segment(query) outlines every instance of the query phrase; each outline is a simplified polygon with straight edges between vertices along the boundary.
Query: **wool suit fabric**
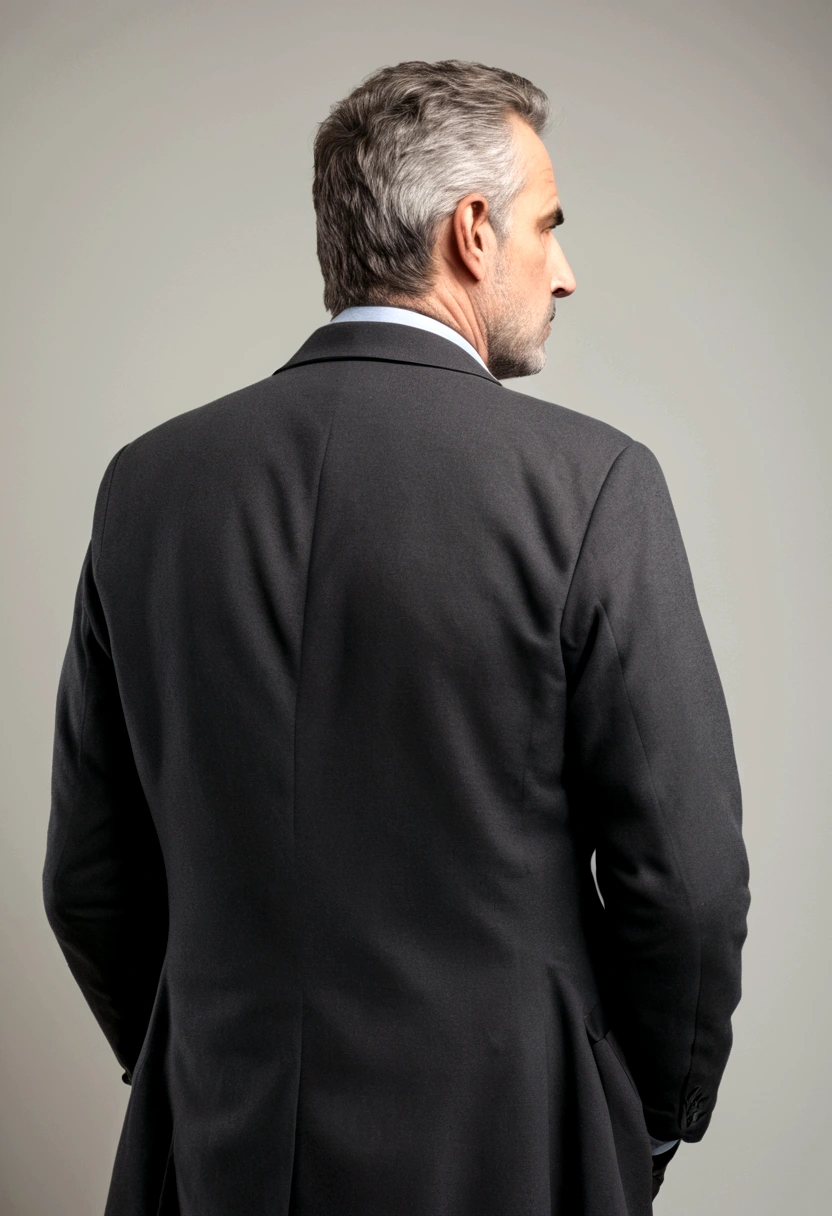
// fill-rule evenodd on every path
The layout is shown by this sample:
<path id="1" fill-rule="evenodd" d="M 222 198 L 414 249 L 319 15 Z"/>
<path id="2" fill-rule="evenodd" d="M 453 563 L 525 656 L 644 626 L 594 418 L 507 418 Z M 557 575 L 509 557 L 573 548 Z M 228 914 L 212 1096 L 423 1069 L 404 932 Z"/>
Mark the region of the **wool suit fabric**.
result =
<path id="1" fill-rule="evenodd" d="M 728 712 L 665 478 L 649 447 L 601 420 L 506 388 L 465 351 L 435 334 L 397 324 L 348 322 L 320 327 L 275 374 L 165 422 L 130 442 L 111 459 L 99 491 L 57 698 L 52 800 L 42 881 L 47 915 L 69 965 L 131 1085 L 104 1216 L 646 1216 L 652 1210 L 650 1137 L 699 1141 L 708 1126 L 729 1052 L 749 897 L 739 784 Z"/>

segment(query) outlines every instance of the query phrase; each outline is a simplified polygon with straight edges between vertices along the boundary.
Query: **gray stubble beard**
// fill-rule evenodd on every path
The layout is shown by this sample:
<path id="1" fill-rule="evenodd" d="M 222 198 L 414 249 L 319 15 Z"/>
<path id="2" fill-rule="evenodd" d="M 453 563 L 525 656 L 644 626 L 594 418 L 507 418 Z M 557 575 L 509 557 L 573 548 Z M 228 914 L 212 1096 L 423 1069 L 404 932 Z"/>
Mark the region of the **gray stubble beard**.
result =
<path id="1" fill-rule="evenodd" d="M 507 290 L 507 277 L 503 260 L 498 260 L 494 290 L 485 322 L 489 370 L 499 380 L 536 374 L 543 369 L 547 359 L 543 330 L 552 313 L 552 307 L 542 323 L 536 321 L 534 329 L 532 320 Z"/>

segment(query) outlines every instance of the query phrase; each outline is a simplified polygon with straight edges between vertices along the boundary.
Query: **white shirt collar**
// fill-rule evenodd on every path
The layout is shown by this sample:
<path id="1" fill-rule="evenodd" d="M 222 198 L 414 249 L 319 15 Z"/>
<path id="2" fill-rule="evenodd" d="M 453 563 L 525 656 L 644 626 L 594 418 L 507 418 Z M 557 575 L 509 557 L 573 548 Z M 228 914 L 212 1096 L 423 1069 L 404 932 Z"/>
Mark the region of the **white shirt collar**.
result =
<path id="1" fill-rule="evenodd" d="M 487 370 L 487 366 L 472 344 L 454 329 L 434 318 L 409 309 L 395 306 L 375 306 L 367 305 L 349 307 L 331 318 L 330 323 L 349 321 L 375 321 L 410 325 L 432 332 L 453 342 L 472 356 Z"/>

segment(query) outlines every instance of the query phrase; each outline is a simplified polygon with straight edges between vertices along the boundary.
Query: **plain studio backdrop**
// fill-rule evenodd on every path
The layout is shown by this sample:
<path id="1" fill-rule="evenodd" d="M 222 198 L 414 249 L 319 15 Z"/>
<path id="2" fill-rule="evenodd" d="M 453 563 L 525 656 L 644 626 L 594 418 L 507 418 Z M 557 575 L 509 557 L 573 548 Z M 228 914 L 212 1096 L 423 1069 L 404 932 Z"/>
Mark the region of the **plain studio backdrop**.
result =
<path id="1" fill-rule="evenodd" d="M 312 139 L 329 106 L 378 66 L 408 59 L 470 58 L 520 72 L 548 91 L 554 118 L 548 142 L 567 222 L 558 234 L 578 281 L 574 297 L 560 302 L 543 373 L 508 385 L 608 421 L 653 448 L 667 475 L 732 718 L 751 866 L 752 906 L 735 1040 L 711 1126 L 701 1144 L 681 1146 L 656 1206 L 675 1216 L 814 1216 L 829 1211 L 830 973 L 829 569 L 830 353 L 830 63 L 832 12 L 827 0 L 633 0 L 617 3 L 541 0 L 382 0 L 316 4 L 3 0 L 0 78 L 2 253 L 3 727 L 0 1209 L 2 1216 L 94 1216 L 101 1211 L 129 1090 L 50 933 L 41 902 L 55 694 L 99 480 L 116 449 L 159 422 L 267 376 L 325 321 L 311 201 Z"/>

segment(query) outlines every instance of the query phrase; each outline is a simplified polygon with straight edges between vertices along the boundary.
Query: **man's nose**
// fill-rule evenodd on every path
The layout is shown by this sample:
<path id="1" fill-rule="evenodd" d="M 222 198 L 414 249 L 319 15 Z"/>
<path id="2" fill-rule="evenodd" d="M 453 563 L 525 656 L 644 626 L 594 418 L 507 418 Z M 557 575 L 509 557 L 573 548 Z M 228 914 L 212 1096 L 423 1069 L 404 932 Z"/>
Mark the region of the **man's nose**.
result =
<path id="1" fill-rule="evenodd" d="M 560 298 L 571 295 L 576 287 L 576 281 L 570 266 L 563 253 L 559 250 L 552 276 L 551 285 L 552 294 Z"/>

